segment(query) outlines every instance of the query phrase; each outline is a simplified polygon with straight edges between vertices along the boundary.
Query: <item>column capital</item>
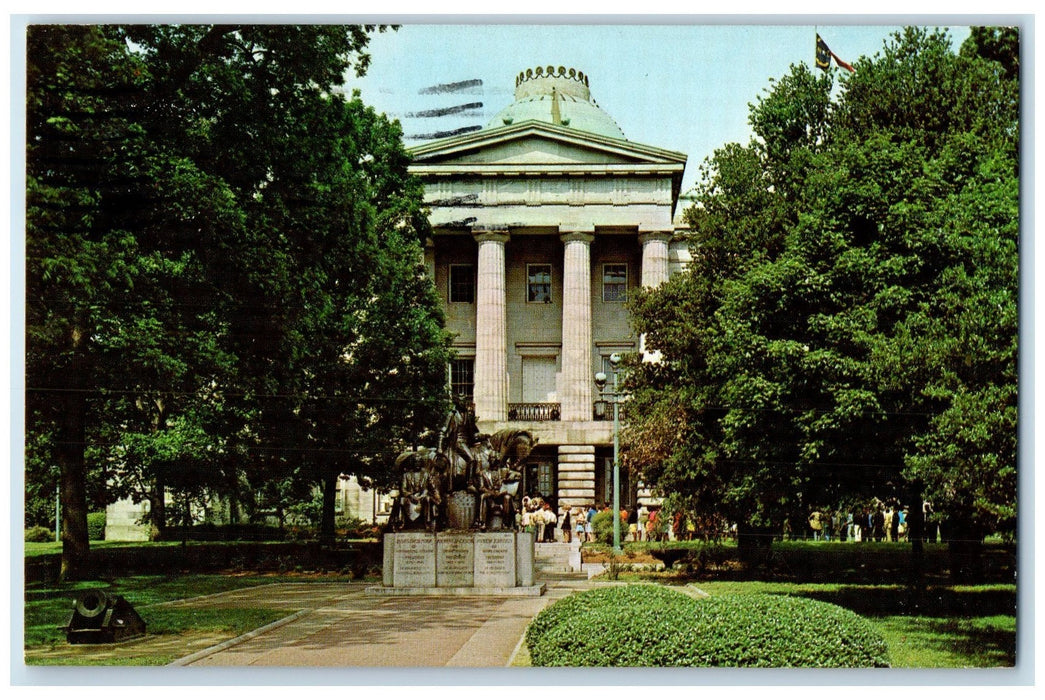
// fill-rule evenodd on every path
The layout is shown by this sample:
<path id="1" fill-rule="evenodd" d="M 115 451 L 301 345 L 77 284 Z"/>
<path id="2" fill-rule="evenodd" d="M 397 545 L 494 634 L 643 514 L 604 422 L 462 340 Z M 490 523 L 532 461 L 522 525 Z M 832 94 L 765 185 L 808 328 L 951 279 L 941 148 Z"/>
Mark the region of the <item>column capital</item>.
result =
<path id="1" fill-rule="evenodd" d="M 473 230 L 472 234 L 477 243 L 481 243 L 489 241 L 503 243 L 507 243 L 510 237 L 508 230 L 482 229 L 484 230 Z"/>
<path id="2" fill-rule="evenodd" d="M 644 245 L 648 242 L 653 241 L 657 241 L 670 242 L 673 236 L 673 231 L 661 230 L 642 230 L 640 229 L 638 237 L 640 244 Z"/>
<path id="3" fill-rule="evenodd" d="M 590 244 L 594 239 L 594 232 L 576 231 L 566 231 L 560 233 L 560 239 L 562 243 L 579 242 Z"/>

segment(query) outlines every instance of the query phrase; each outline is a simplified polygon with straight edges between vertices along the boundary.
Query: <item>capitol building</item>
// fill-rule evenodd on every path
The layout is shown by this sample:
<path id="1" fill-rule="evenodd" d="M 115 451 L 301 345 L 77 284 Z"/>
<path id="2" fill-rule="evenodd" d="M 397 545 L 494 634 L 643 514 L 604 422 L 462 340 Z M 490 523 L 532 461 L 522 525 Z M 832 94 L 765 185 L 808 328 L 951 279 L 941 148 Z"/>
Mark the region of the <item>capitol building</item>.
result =
<path id="1" fill-rule="evenodd" d="M 441 297 L 457 355 L 449 369 L 452 392 L 472 399 L 480 430 L 488 434 L 504 428 L 528 429 L 540 440 L 524 471 L 524 493 L 546 497 L 561 507 L 606 503 L 612 501 L 613 414 L 595 384 L 597 371 L 612 376 L 611 354 L 640 351 L 625 304 L 636 288 L 658 286 L 687 262 L 688 246 L 674 229 L 686 154 L 629 141 L 614 120 L 594 101 L 587 75 L 573 68 L 547 66 L 524 70 L 515 79 L 515 99 L 481 129 L 413 147 L 411 172 L 423 180 L 432 233 L 425 252 L 426 264 Z M 644 493 L 622 473 L 621 504 L 629 506 Z"/>
<path id="2" fill-rule="evenodd" d="M 625 303 L 636 288 L 657 286 L 687 263 L 689 250 L 675 223 L 686 155 L 629 141 L 618 125 L 593 99 L 588 77 L 578 69 L 550 66 L 524 70 L 516 77 L 515 98 L 483 128 L 413 147 L 411 171 L 423 181 L 432 230 L 424 258 L 442 301 L 455 352 L 449 371 L 451 391 L 472 400 L 480 432 L 491 434 L 505 428 L 528 429 L 539 441 L 523 469 L 522 493 L 540 496 L 561 508 L 612 503 L 613 410 L 596 387 L 595 374 L 602 371 L 612 379 L 611 355 L 642 350 L 631 327 Z M 341 478 L 336 508 L 340 516 L 374 522 L 387 518 L 392 497 L 361 486 L 354 477 Z M 107 507 L 106 539 L 146 540 L 150 527 L 142 522 L 147 506 L 125 499 Z M 630 508 L 651 496 L 622 469 L 620 504 Z M 228 522 L 228 504 L 218 498 L 200 516 L 205 522 Z"/>

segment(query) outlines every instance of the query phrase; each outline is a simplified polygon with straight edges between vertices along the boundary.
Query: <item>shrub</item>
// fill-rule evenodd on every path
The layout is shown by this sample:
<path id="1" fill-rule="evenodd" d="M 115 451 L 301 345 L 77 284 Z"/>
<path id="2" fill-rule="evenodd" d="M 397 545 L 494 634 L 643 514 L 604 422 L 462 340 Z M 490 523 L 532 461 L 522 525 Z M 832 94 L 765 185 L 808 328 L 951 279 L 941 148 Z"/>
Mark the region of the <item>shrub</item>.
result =
<path id="1" fill-rule="evenodd" d="M 525 635 L 526 644 L 531 650 L 538 640 L 560 624 L 587 611 L 613 605 L 636 607 L 652 602 L 663 600 L 680 598 L 690 600 L 685 594 L 660 586 L 643 584 L 608 588 L 599 588 L 568 596 L 543 609 L 536 615 L 527 628 Z"/>
<path id="2" fill-rule="evenodd" d="M 49 528 L 41 526 L 33 526 L 25 529 L 24 540 L 26 542 L 50 542 L 54 540 L 54 534 Z"/>
<path id="3" fill-rule="evenodd" d="M 188 527 L 182 526 L 167 527 L 160 534 L 159 539 L 165 541 L 180 541 L 185 540 L 205 542 L 230 541 L 280 541 L 286 539 L 286 533 L 280 528 L 272 526 L 249 524 L 238 524 L 218 525 L 210 523 L 205 523 Z"/>
<path id="4" fill-rule="evenodd" d="M 105 539 L 106 515 L 105 511 L 87 513 L 87 519 L 88 539 L 91 541 L 100 541 Z"/>
<path id="5" fill-rule="evenodd" d="M 873 625 L 849 610 L 827 603 L 804 598 L 762 595 L 726 596 L 697 600 L 678 592 L 644 585 L 593 590 L 566 598 L 541 611 L 527 631 L 526 640 L 534 666 L 613 667 L 645 666 L 660 667 L 808 667 L 831 668 L 888 666 L 887 648 Z"/>
<path id="6" fill-rule="evenodd" d="M 597 542 L 608 544 L 613 544 L 613 516 L 612 511 L 601 511 L 596 514 L 592 520 L 592 528 Z M 627 527 L 623 523 L 621 527 Z M 622 538 L 625 533 L 622 530 Z"/>
<path id="7" fill-rule="evenodd" d="M 350 539 L 375 539 L 380 537 L 380 526 L 362 519 L 355 517 L 339 517 L 336 521 L 336 529 L 339 535 L 343 536 Z"/>

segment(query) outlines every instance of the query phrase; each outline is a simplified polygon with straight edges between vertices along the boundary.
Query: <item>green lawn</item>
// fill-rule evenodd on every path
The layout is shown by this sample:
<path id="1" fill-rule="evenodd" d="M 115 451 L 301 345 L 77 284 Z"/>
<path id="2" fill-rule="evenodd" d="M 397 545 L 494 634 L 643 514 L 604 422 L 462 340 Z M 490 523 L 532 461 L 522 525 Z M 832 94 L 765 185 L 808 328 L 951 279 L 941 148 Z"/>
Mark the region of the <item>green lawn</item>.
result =
<path id="1" fill-rule="evenodd" d="M 812 597 L 842 605 L 866 617 L 878 628 L 888 647 L 892 667 L 914 669 L 959 668 L 1002 668 L 1014 666 L 1016 661 L 1016 620 L 1014 614 L 991 614 L 1000 606 L 1015 605 L 1015 586 L 970 586 L 932 592 L 943 609 L 916 615 L 896 614 L 896 608 L 901 607 L 898 598 L 905 595 L 903 588 L 892 586 L 867 586 L 853 587 L 837 584 L 799 584 L 752 582 L 701 582 L 688 585 L 708 595 L 752 594 L 761 593 Z M 511 666 L 525 667 L 530 665 L 530 654 L 523 644 Z"/>
<path id="2" fill-rule="evenodd" d="M 628 543 L 624 553 L 665 546 L 696 551 L 706 550 L 710 555 L 701 566 L 684 565 L 667 572 L 621 572 L 620 580 L 650 581 L 671 585 L 688 585 L 712 595 L 763 593 L 811 597 L 845 607 L 873 621 L 889 645 L 892 666 L 903 668 L 965 668 L 1012 667 L 1016 662 L 1016 619 L 1015 548 L 1011 543 L 988 541 L 978 574 L 980 585 L 954 585 L 950 575 L 951 558 L 946 544 L 927 544 L 923 566 L 926 588 L 923 594 L 913 599 L 905 586 L 912 556 L 909 543 L 860 543 L 792 541 L 774 543 L 764 566 L 750 570 L 737 566 L 735 545 L 729 542 L 711 546 L 700 542 Z"/>
<path id="3" fill-rule="evenodd" d="M 301 579 L 290 577 L 254 576 L 188 575 L 184 576 L 137 576 L 120 578 L 113 581 L 85 581 L 65 585 L 29 586 L 26 591 L 25 618 L 25 640 L 26 662 L 31 665 L 164 665 L 185 655 L 184 647 L 176 643 L 179 637 L 190 634 L 216 635 L 222 638 L 232 638 L 282 618 L 294 611 L 277 607 L 240 609 L 234 608 L 213 609 L 155 606 L 160 603 L 242 588 Z M 130 643 L 124 652 L 101 659 L 84 655 L 87 647 L 74 648 L 67 644 L 64 633 L 60 628 L 68 622 L 77 591 L 98 588 L 124 597 L 148 621 L 147 632 L 153 638 L 168 638 L 173 642 L 169 650 L 140 652 Z M 331 575 L 323 580 L 344 580 Z"/>
<path id="4" fill-rule="evenodd" d="M 763 593 L 809 597 L 841 605 L 873 621 L 887 642 L 893 667 L 918 669 L 1012 667 L 1016 660 L 1016 588 L 1009 551 L 1001 551 L 985 569 L 991 584 L 956 586 L 948 581 L 946 552 L 942 546 L 931 546 L 928 551 L 926 593 L 913 600 L 901 582 L 908 548 L 898 544 L 782 543 L 774 546 L 774 565 L 753 575 L 725 565 L 703 569 L 697 574 L 680 569 L 667 573 L 622 573 L 621 580 L 652 580 L 667 585 L 686 585 L 712 595 Z M 161 665 L 185 655 L 185 645 L 178 642 L 192 635 L 208 634 L 228 639 L 286 616 L 290 611 L 278 608 L 222 609 L 220 613 L 200 608 L 149 607 L 159 603 L 282 581 L 302 581 L 301 577 L 248 575 L 125 576 L 111 581 L 87 581 L 61 585 L 29 585 L 25 591 L 25 646 L 27 664 L 97 664 Z M 77 591 L 97 587 L 125 597 L 140 612 L 147 610 L 149 636 L 171 640 L 171 650 L 143 655 L 130 651 L 99 662 L 69 647 L 59 627 L 67 623 Z M 312 576 L 307 580 L 349 581 L 340 575 Z M 528 656 L 523 648 L 514 665 L 528 665 Z"/>
<path id="5" fill-rule="evenodd" d="M 877 626 L 888 646 L 892 666 L 898 668 L 978 668 L 1014 666 L 1016 661 L 1016 585 L 995 584 L 991 585 L 931 588 L 921 601 L 910 602 L 902 586 L 851 586 L 843 584 L 798 584 L 755 582 L 699 582 L 690 585 L 711 595 L 764 593 L 810 597 L 841 605 L 865 617 Z"/>

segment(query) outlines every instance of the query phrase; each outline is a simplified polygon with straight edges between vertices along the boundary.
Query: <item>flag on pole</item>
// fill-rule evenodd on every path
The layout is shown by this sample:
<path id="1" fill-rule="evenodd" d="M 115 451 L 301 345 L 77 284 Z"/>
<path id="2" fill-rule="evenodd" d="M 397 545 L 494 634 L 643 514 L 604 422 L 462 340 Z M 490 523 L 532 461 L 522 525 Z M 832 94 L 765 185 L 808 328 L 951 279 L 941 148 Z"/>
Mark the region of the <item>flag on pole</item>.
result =
<path id="1" fill-rule="evenodd" d="M 830 49 L 818 33 L 816 36 L 816 50 L 815 61 L 817 68 L 827 71 L 830 67 L 832 57 L 838 65 L 852 73 L 855 73 L 853 66 L 842 60 L 835 54 Z"/>

